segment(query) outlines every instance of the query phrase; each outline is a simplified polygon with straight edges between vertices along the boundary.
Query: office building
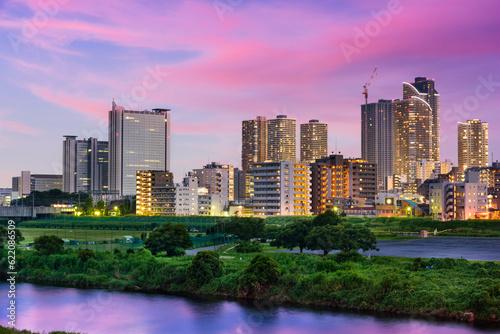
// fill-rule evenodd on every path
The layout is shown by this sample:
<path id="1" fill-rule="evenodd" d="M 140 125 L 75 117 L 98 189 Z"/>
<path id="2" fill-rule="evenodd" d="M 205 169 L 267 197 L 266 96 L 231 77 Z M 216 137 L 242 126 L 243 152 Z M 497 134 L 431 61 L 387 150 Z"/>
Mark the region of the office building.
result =
<path id="1" fill-rule="evenodd" d="M 112 109 L 109 113 L 109 192 L 117 192 L 121 196 L 134 195 L 136 191 L 136 170 L 157 170 L 166 171 L 170 170 L 170 109 L 154 109 L 150 111 L 131 111 L 118 106 L 113 101 Z"/>
<path id="2" fill-rule="evenodd" d="M 377 166 L 377 186 L 378 190 L 383 191 L 389 190 L 388 178 L 393 176 L 393 104 L 391 100 L 380 100 L 375 103 L 365 104 L 361 106 L 361 158 L 364 160 Z"/>
<path id="3" fill-rule="evenodd" d="M 257 116 L 255 120 L 246 120 L 242 122 L 242 170 L 247 171 L 251 168 L 251 163 L 258 162 L 263 162 L 267 160 L 268 138 L 268 124 L 265 116 Z"/>
<path id="4" fill-rule="evenodd" d="M 425 96 L 409 83 L 403 83 L 404 100 L 394 100 L 393 129 L 393 171 L 395 175 L 406 176 L 408 183 L 414 183 L 417 177 L 417 163 L 424 160 L 431 161 L 440 161 L 432 159 L 433 153 L 431 121 L 432 117 L 432 112 L 430 104 L 426 101 Z"/>
<path id="5" fill-rule="evenodd" d="M 469 120 L 465 123 L 458 122 L 458 165 L 460 174 L 464 174 L 467 169 L 473 167 L 487 167 L 489 163 L 488 130 L 488 123 L 476 119 L 473 120 Z"/>
<path id="6" fill-rule="evenodd" d="M 64 136 L 63 147 L 63 191 L 70 193 L 81 192 L 90 193 L 98 191 L 104 192 L 108 190 L 108 141 L 99 141 L 95 138 L 91 138 L 77 141 L 76 136 Z"/>
<path id="7" fill-rule="evenodd" d="M 12 189 L 10 188 L 0 188 L 0 207 L 10 206 L 11 201 L 12 197 Z"/>
<path id="8" fill-rule="evenodd" d="M 251 199 L 253 206 L 253 211 L 255 216 L 289 215 L 309 215 L 311 208 L 311 183 L 310 168 L 308 164 L 300 163 L 295 163 L 288 161 L 283 161 L 279 162 L 253 163 L 250 171 L 251 175 Z"/>
<path id="9" fill-rule="evenodd" d="M 301 162 L 311 163 L 318 159 L 319 159 L 328 155 L 328 138 L 327 134 L 328 130 L 328 127 L 326 123 L 320 123 L 319 120 L 309 120 L 309 122 L 300 125 L 300 158 Z"/>
<path id="10" fill-rule="evenodd" d="M 46 174 L 31 174 L 30 171 L 22 171 L 21 176 L 12 178 L 12 200 L 28 196 L 31 192 L 36 191 L 46 191 L 54 189 L 62 190 L 62 175 Z"/>
<path id="11" fill-rule="evenodd" d="M 296 147 L 296 119 L 288 119 L 286 115 L 278 115 L 276 119 L 270 119 L 268 122 L 268 144 L 267 161 L 273 162 L 288 161 L 294 162 L 297 160 Z"/>

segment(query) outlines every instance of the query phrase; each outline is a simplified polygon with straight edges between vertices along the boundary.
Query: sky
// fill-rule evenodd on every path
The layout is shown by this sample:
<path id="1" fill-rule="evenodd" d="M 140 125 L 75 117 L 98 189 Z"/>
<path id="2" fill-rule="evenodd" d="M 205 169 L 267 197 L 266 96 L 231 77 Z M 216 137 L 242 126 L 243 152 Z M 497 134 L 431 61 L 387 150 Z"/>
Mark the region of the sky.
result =
<path id="1" fill-rule="evenodd" d="M 441 158 L 457 162 L 457 122 L 477 118 L 489 123 L 490 158 L 500 159 L 498 124 L 500 120 L 500 2 L 496 0 L 347 1 L 223 0 L 168 1 L 84 0 L 0 0 L 0 187 L 11 187 L 11 178 L 26 169 L 34 173 L 61 173 L 63 135 L 76 135 L 80 138 L 96 137 L 107 141 L 107 117 L 113 98 L 120 105 L 136 110 L 171 108 L 171 167 L 177 181 L 187 172 L 213 161 L 241 166 L 241 121 L 261 116 L 272 118 L 283 113 L 297 120 L 297 125 L 313 118 L 328 123 L 329 151 L 339 151 L 347 157 L 360 157 L 360 105 L 364 103 L 362 92 L 376 65 L 378 70 L 369 87 L 369 101 L 402 98 L 402 82 L 413 82 L 416 76 L 433 78 L 440 98 Z"/>

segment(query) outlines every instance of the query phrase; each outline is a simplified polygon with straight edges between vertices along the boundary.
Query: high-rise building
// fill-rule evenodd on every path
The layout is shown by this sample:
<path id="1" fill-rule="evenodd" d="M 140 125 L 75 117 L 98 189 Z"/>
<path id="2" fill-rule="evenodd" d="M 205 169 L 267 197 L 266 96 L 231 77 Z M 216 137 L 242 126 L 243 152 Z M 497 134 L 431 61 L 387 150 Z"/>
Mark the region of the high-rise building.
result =
<path id="1" fill-rule="evenodd" d="M 408 183 L 413 183 L 417 177 L 417 162 L 424 160 L 432 161 L 432 139 L 431 120 L 432 116 L 431 111 L 431 106 L 411 84 L 407 83 L 403 83 L 403 92 L 404 100 L 394 100 L 393 127 L 393 171 L 395 175 L 407 176 L 406 177 Z"/>
<path id="2" fill-rule="evenodd" d="M 440 111 L 439 102 L 440 96 L 435 88 L 435 83 L 433 79 L 429 79 L 425 77 L 417 77 L 411 85 L 414 88 L 408 90 L 404 98 L 412 96 L 418 96 L 426 101 L 430 105 L 431 139 L 431 161 L 440 161 L 440 138 L 439 115 Z"/>
<path id="3" fill-rule="evenodd" d="M 283 161 L 279 162 L 253 163 L 250 172 L 252 176 L 251 183 L 251 199 L 253 206 L 253 211 L 256 216 L 289 215 L 309 215 L 311 208 L 311 185 L 310 168 L 308 164 L 302 163 L 295 163 L 288 161 Z"/>
<path id="4" fill-rule="evenodd" d="M 276 119 L 270 119 L 268 122 L 268 144 L 267 161 L 273 162 L 288 161 L 296 162 L 296 119 L 288 119 L 286 115 L 278 115 Z"/>
<path id="5" fill-rule="evenodd" d="M 389 190 L 387 182 L 388 178 L 393 176 L 393 104 L 391 100 L 379 100 L 379 102 L 361 105 L 361 158 L 377 166 L 377 186 L 378 190 Z"/>
<path id="6" fill-rule="evenodd" d="M 251 163 L 258 162 L 263 162 L 267 160 L 268 138 L 268 124 L 265 116 L 257 116 L 255 120 L 246 120 L 242 122 L 242 170 L 246 171 L 250 169 Z"/>
<path id="7" fill-rule="evenodd" d="M 99 141 L 95 138 L 91 138 L 77 141 L 76 136 L 64 136 L 63 147 L 63 191 L 68 193 L 81 192 L 87 193 L 97 191 L 108 191 L 108 141 Z"/>
<path id="8" fill-rule="evenodd" d="M 157 198 L 152 196 L 155 188 L 171 186 L 173 185 L 173 173 L 165 171 L 141 170 L 136 171 L 136 215 L 151 215 L 159 213 L 153 211 L 153 206 L 157 199 Z"/>
<path id="9" fill-rule="evenodd" d="M 54 189 L 62 190 L 62 175 L 54 174 L 31 174 L 30 171 L 22 171 L 21 176 L 12 178 L 12 200 L 27 196 L 34 191 L 46 191 Z"/>
<path id="10" fill-rule="evenodd" d="M 218 195 L 224 205 L 230 204 L 229 202 L 234 200 L 234 167 L 231 165 L 223 165 L 218 162 L 213 162 L 208 164 L 201 169 L 193 169 L 193 176 L 197 177 L 198 181 L 198 186 L 207 188 L 209 194 Z"/>
<path id="11" fill-rule="evenodd" d="M 458 165 L 460 174 L 464 174 L 467 169 L 473 167 L 487 167 L 489 163 L 488 140 L 488 123 L 476 119 L 473 120 L 469 120 L 465 123 L 458 122 Z"/>
<path id="12" fill-rule="evenodd" d="M 120 196 L 135 195 L 136 189 L 136 170 L 157 170 L 166 171 L 170 170 L 170 109 L 154 109 L 150 111 L 138 111 L 126 110 L 122 107 L 117 106 L 113 100 L 112 109 L 109 113 L 109 189 L 111 193 L 117 191 Z"/>
<path id="13" fill-rule="evenodd" d="M 376 165 L 361 159 L 346 159 L 341 155 L 331 155 L 321 159 L 317 159 L 315 163 L 311 164 L 312 182 L 312 208 L 313 214 L 318 214 L 323 212 L 328 209 L 329 203 L 336 202 L 336 199 L 348 199 L 349 204 L 354 204 L 370 202 L 374 203 L 377 191 Z"/>
<path id="14" fill-rule="evenodd" d="M 319 123 L 319 120 L 309 120 L 309 122 L 300 125 L 300 157 L 302 162 L 312 163 L 317 159 L 327 156 L 328 148 L 328 137 L 327 135 L 328 127 L 326 123 Z"/>

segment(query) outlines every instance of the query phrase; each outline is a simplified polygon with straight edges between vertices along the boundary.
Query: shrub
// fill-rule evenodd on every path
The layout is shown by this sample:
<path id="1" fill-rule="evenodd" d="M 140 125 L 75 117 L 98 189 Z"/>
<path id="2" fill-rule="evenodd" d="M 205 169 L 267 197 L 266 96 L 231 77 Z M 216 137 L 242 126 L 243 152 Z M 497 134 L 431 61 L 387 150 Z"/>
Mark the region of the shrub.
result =
<path id="1" fill-rule="evenodd" d="M 356 251 L 352 251 L 346 252 L 342 251 L 333 255 L 333 259 L 338 263 L 353 262 L 361 262 L 365 261 L 365 258 L 360 253 Z"/>
<path id="2" fill-rule="evenodd" d="M 184 249 L 180 247 L 174 247 L 172 251 L 169 254 L 167 251 L 168 256 L 181 256 L 186 254 L 185 249 Z"/>
<path id="3" fill-rule="evenodd" d="M 134 254 L 135 253 L 133 249 L 132 248 L 128 248 L 126 252 L 128 254 Z"/>
<path id="4" fill-rule="evenodd" d="M 88 260 L 92 258 L 96 258 L 96 255 L 94 251 L 90 249 L 83 249 L 78 252 L 77 257 L 81 259 L 83 261 L 81 262 L 86 262 Z"/>
<path id="5" fill-rule="evenodd" d="M 235 249 L 237 253 L 246 253 L 261 252 L 262 250 L 262 246 L 259 242 L 255 241 L 249 242 L 251 241 L 241 241 Z"/>
<path id="6" fill-rule="evenodd" d="M 187 268 L 186 275 L 188 283 L 189 284 L 194 287 L 197 288 L 212 281 L 214 278 L 221 277 L 224 273 L 224 264 L 219 258 L 219 254 L 214 251 L 199 251 L 190 265 Z"/>
<path id="7" fill-rule="evenodd" d="M 266 255 L 261 255 L 259 254 L 253 258 L 249 266 L 245 270 L 239 281 L 239 286 L 238 288 L 240 292 L 252 294 L 253 293 L 257 294 L 263 290 L 267 284 L 268 285 L 277 284 L 280 274 L 278 263 Z"/>
<path id="8" fill-rule="evenodd" d="M 418 271 L 426 267 L 426 263 L 421 259 L 423 258 L 417 257 L 419 258 L 415 258 L 410 268 L 411 271 Z"/>
<path id="9" fill-rule="evenodd" d="M 113 252 L 115 254 L 121 254 L 121 251 L 117 248 L 115 248 Z"/>
<path id="10" fill-rule="evenodd" d="M 60 238 L 54 235 L 48 236 L 40 236 L 34 239 L 34 248 L 41 254 L 47 255 L 59 253 L 63 252 L 64 248 L 64 241 Z"/>

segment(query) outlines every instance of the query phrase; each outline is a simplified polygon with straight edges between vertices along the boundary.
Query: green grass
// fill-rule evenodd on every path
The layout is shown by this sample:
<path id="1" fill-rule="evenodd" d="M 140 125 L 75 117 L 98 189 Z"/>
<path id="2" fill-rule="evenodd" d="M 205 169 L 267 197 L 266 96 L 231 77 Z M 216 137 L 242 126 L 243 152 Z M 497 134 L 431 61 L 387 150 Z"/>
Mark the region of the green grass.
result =
<path id="1" fill-rule="evenodd" d="M 132 230 L 104 230 L 82 229 L 63 229 L 35 228 L 19 228 L 25 240 L 21 242 L 22 245 L 33 243 L 36 237 L 44 235 L 55 235 L 63 239 L 76 240 L 80 242 L 90 241 L 94 242 L 115 241 L 115 238 L 123 239 L 123 236 L 131 236 L 140 238 L 142 231 Z"/>

